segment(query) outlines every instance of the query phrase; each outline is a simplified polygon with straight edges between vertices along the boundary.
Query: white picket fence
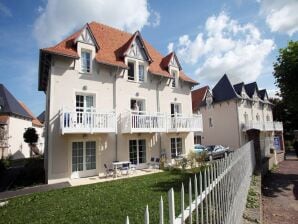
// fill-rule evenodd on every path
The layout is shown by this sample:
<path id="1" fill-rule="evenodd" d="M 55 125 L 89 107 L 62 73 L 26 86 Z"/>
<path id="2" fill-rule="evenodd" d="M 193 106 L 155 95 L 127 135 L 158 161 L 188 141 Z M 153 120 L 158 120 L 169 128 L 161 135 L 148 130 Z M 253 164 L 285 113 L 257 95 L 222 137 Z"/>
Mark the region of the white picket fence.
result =
<path id="1" fill-rule="evenodd" d="M 181 188 L 181 213 L 176 218 L 175 211 L 174 191 L 172 187 L 168 192 L 168 200 L 169 212 L 168 216 L 170 224 L 196 223 L 197 224 L 238 224 L 242 223 L 242 216 L 245 208 L 246 200 L 255 163 L 255 159 L 253 143 L 249 142 L 224 159 L 218 160 L 213 162 L 203 171 L 194 176 L 193 180 L 189 178 L 188 191 L 188 203 L 185 209 L 185 195 L 183 182 Z M 164 207 L 163 198 L 161 197 L 159 204 L 159 224 L 164 224 Z M 145 209 L 144 220 L 144 224 L 149 224 L 150 222 L 148 204 Z M 129 218 L 127 215 L 126 220 L 126 224 L 129 224 Z"/>

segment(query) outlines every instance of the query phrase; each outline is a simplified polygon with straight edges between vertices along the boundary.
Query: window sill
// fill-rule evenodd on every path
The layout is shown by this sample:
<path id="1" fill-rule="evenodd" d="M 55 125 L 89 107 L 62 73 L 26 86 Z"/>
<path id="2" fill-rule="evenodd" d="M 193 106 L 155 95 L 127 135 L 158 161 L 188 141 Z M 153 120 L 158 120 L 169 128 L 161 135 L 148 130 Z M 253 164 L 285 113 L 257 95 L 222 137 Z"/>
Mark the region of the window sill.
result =
<path id="1" fill-rule="evenodd" d="M 92 72 L 84 72 L 80 71 L 79 74 L 88 75 L 92 75 Z"/>
<path id="2" fill-rule="evenodd" d="M 141 84 L 144 83 L 145 83 L 145 81 L 141 81 L 129 80 L 127 79 L 128 82 Z"/>

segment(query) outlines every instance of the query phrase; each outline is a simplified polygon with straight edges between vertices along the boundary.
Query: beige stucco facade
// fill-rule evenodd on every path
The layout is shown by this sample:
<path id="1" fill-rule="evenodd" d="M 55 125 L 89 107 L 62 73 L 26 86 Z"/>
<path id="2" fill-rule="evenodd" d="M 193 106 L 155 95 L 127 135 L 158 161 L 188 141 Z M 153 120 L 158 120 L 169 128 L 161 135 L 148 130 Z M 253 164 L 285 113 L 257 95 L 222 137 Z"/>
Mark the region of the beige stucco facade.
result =
<path id="1" fill-rule="evenodd" d="M 264 125 L 268 124 L 273 126 L 273 122 L 272 105 L 269 103 L 260 102 L 260 100 L 243 99 L 239 98 L 240 99 L 233 99 L 216 103 L 212 103 L 212 105 L 200 107 L 198 112 L 202 113 L 203 121 L 203 126 L 204 132 L 201 136 L 203 146 L 204 145 L 208 145 L 219 144 L 230 147 L 232 149 L 236 149 L 248 142 L 248 138 L 246 124 L 252 123 L 257 130 L 261 126 L 260 139 L 262 144 L 264 145 L 267 140 L 272 144 L 273 138 L 276 133 L 274 128 L 266 130 L 264 129 Z M 282 134 L 282 129 L 278 131 Z M 266 146 L 271 147 L 272 145 L 267 145 Z M 210 118 L 211 120 L 212 126 L 210 123 Z"/>
<path id="2" fill-rule="evenodd" d="M 169 160 L 171 156 L 171 138 L 177 137 L 182 139 L 183 154 L 187 154 L 193 147 L 194 136 L 192 131 L 182 132 L 157 132 L 127 133 L 123 131 L 123 124 L 126 114 L 131 111 L 131 99 L 143 100 L 144 104 L 144 110 L 149 114 L 162 113 L 171 114 L 171 103 L 179 103 L 181 107 L 181 114 L 192 115 L 191 98 L 191 84 L 177 80 L 178 85 L 174 88 L 170 86 L 170 79 L 148 73 L 148 63 L 140 58 L 126 57 L 125 62 L 134 62 L 136 66 L 136 73 L 138 70 L 138 63 L 144 65 L 145 71 L 145 82 L 133 81 L 128 80 L 128 71 L 119 67 L 100 64 L 94 60 L 95 54 L 95 47 L 89 44 L 77 42 L 79 56 L 82 48 L 91 52 L 91 70 L 89 74 L 80 72 L 81 68 L 81 59 L 73 59 L 61 56 L 53 55 L 51 64 L 46 93 L 47 97 L 46 116 L 46 144 L 45 167 L 47 175 L 48 183 L 60 182 L 73 178 L 72 165 L 72 143 L 77 142 L 96 141 L 96 169 L 91 173 L 86 172 L 83 176 L 104 174 L 104 164 L 110 165 L 114 160 L 125 161 L 130 160 L 129 147 L 129 141 L 140 139 L 145 140 L 146 146 L 146 161 L 143 165 L 150 161 L 150 157 L 160 158 L 161 151 L 165 151 Z M 71 108 L 75 111 L 77 94 L 93 96 L 93 105 L 97 110 L 107 112 L 115 112 L 117 120 L 117 127 L 115 132 L 109 133 L 61 133 L 61 112 L 62 108 Z M 173 66 L 169 69 L 176 69 L 179 75 L 179 70 Z"/>

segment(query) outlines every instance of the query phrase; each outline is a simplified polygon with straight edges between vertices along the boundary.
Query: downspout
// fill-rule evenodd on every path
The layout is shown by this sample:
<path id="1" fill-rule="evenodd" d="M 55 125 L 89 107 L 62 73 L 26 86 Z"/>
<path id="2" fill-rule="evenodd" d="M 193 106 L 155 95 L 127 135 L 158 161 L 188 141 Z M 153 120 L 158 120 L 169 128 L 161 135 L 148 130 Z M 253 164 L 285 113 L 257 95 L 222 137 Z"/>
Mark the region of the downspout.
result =
<path id="1" fill-rule="evenodd" d="M 119 71 L 119 66 L 117 66 L 117 70 L 116 70 L 114 78 L 113 93 L 113 108 L 115 112 L 116 119 L 116 123 L 117 129 L 115 133 L 115 159 L 117 162 L 118 158 L 118 129 L 119 131 L 118 124 L 118 116 L 116 110 L 117 101 L 116 98 L 117 100 L 116 87 L 117 75 Z"/>
<path id="2" fill-rule="evenodd" d="M 163 78 L 161 77 L 158 81 L 156 87 L 156 94 L 157 110 L 158 114 L 160 111 L 160 101 L 159 96 L 160 98 L 159 93 L 159 87 L 161 83 Z M 162 147 L 161 138 L 161 134 L 160 132 L 158 133 L 159 137 L 159 144 L 160 152 L 161 154 Z"/>

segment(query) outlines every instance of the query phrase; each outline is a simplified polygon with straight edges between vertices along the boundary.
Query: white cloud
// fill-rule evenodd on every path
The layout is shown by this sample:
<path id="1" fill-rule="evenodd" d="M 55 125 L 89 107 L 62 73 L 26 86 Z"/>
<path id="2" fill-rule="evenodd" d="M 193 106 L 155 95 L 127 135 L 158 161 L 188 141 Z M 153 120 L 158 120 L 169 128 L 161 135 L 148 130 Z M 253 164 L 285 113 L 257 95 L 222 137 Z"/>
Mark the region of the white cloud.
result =
<path id="1" fill-rule="evenodd" d="M 151 15 L 152 19 L 152 22 L 149 24 L 153 27 L 156 27 L 160 25 L 160 22 L 161 18 L 160 13 L 157 12 L 153 10 L 151 11 L 152 17 Z"/>
<path id="2" fill-rule="evenodd" d="M 44 47 L 58 42 L 71 32 L 83 26 L 86 22 L 97 21 L 112 26 L 131 32 L 142 29 L 146 25 L 150 25 L 155 26 L 159 25 L 160 20 L 160 16 L 157 12 L 153 11 L 154 20 L 150 24 L 150 12 L 147 0 L 111 0 L 107 1 L 101 0 L 83 0 L 85 1 L 77 0 L 53 0 L 48 1 L 42 12 L 36 20 L 34 26 L 34 34 L 40 46 Z"/>
<path id="3" fill-rule="evenodd" d="M 174 43 L 172 42 L 170 42 L 167 47 L 168 51 L 168 53 L 171 53 L 172 52 L 174 47 Z"/>
<path id="4" fill-rule="evenodd" d="M 265 15 L 266 19 L 266 22 L 270 28 L 272 32 L 276 32 L 285 33 L 291 36 L 296 32 L 298 31 L 298 1 L 296 0 L 263 0 L 259 3 L 261 3 L 261 14 Z"/>
<path id="5" fill-rule="evenodd" d="M 181 36 L 171 47 L 175 49 L 181 60 L 194 66 L 197 68 L 195 73 L 198 75 L 200 80 L 205 80 L 213 83 L 216 81 L 225 73 L 229 74 L 232 82 L 242 81 L 247 82 L 256 80 L 263 70 L 264 62 L 266 57 L 274 48 L 274 42 L 270 39 L 262 39 L 260 32 L 257 27 L 250 23 L 244 24 L 239 24 L 239 22 L 230 18 L 224 11 L 217 16 L 212 16 L 207 19 L 204 31 L 197 34 L 193 40 L 187 35 Z"/>
<path id="6" fill-rule="evenodd" d="M 4 4 L 0 2 L 0 15 L 7 17 L 12 17 L 12 14 L 9 8 L 4 5 Z"/>

